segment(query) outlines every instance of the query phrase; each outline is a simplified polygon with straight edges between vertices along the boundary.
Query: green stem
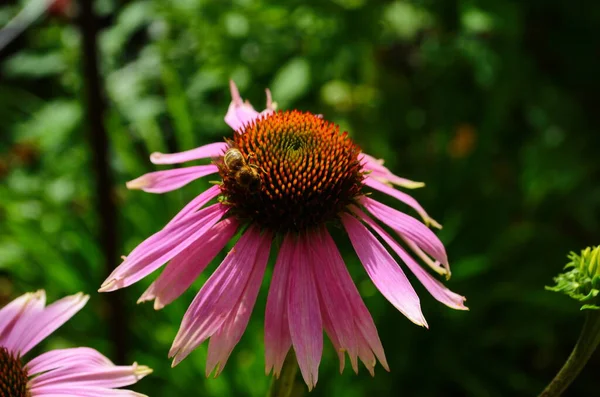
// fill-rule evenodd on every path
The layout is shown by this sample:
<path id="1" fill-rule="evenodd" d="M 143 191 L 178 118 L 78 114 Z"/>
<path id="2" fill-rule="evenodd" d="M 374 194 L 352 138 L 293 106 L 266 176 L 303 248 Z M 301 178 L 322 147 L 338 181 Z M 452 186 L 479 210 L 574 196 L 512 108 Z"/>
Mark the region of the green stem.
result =
<path id="1" fill-rule="evenodd" d="M 293 350 L 291 350 L 286 357 L 279 378 L 274 377 L 267 397 L 290 397 L 294 390 L 295 380 L 298 370 L 298 366 L 295 354 Z"/>
<path id="2" fill-rule="evenodd" d="M 587 310 L 586 319 L 578 340 L 571 354 L 564 365 L 555 377 L 538 397 L 550 397 L 561 396 L 567 388 L 575 379 L 584 367 L 600 342 L 600 310 Z"/>

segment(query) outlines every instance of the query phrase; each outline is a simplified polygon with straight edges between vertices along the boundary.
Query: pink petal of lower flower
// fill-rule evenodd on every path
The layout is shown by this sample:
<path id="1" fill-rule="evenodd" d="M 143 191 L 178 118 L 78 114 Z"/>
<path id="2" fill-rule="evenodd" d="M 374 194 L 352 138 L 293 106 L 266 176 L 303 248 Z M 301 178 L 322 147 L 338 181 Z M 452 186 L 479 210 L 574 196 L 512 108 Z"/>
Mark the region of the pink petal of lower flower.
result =
<path id="1" fill-rule="evenodd" d="M 291 339 L 302 375 L 310 391 L 316 385 L 318 378 L 318 369 L 322 355 L 323 341 L 322 337 L 323 327 L 317 288 L 315 282 L 315 277 L 313 269 L 315 265 L 311 260 L 311 256 L 307 255 L 308 245 L 304 236 L 300 236 L 296 244 L 294 259 L 291 266 L 289 280 L 288 317 Z"/>
<path id="2" fill-rule="evenodd" d="M 444 246 L 437 236 L 428 228 L 423 224 L 414 218 L 392 208 L 367 197 L 362 197 L 359 202 L 374 216 L 404 237 L 412 241 L 422 249 L 443 264 L 448 265 L 448 258 Z"/>
<path id="3" fill-rule="evenodd" d="M 147 395 L 123 389 L 109 389 L 101 387 L 93 387 L 89 386 L 83 387 L 69 384 L 65 385 L 57 385 L 45 386 L 31 390 L 33 396 L 38 397 L 148 397 Z"/>
<path id="4" fill-rule="evenodd" d="M 14 351 L 15 346 L 8 343 L 9 336 L 16 324 L 23 321 L 27 321 L 27 318 L 35 318 L 43 310 L 46 300 L 45 290 L 40 290 L 36 292 L 23 294 L 9 303 L 0 310 L 0 346 L 7 347 L 10 351 Z M 18 338 L 13 338 L 14 341 L 18 341 Z"/>
<path id="5" fill-rule="evenodd" d="M 193 149 L 177 153 L 165 154 L 157 152 L 151 154 L 150 159 L 153 164 L 176 164 L 206 158 L 214 158 L 222 156 L 228 148 L 227 142 L 216 142 Z"/>
<path id="6" fill-rule="evenodd" d="M 151 273 L 178 254 L 204 235 L 226 212 L 228 208 L 220 204 L 215 204 L 163 229 L 140 244 L 125 260 L 120 266 L 116 268 L 102 285 L 99 291 L 104 292 L 111 291 L 131 285 Z"/>
<path id="7" fill-rule="evenodd" d="M 437 228 L 441 228 L 441 225 L 427 214 L 427 213 L 423 208 L 414 198 L 409 195 L 405 193 L 395 189 L 371 177 L 367 177 L 364 181 L 366 185 L 372 188 L 389 195 L 397 199 L 411 207 L 417 211 L 427 225 L 433 226 Z"/>
<path id="8" fill-rule="evenodd" d="M 378 225 L 370 218 L 360 210 L 356 210 L 357 215 L 374 230 L 379 234 L 382 238 L 398 255 L 406 264 L 419 280 L 435 299 L 452 308 L 460 310 L 469 310 L 463 305 L 466 298 L 455 293 L 446 288 L 441 282 L 437 280 L 420 266 L 385 230 Z"/>
<path id="9" fill-rule="evenodd" d="M 372 281 L 383 295 L 401 312 L 410 320 L 418 325 L 428 326 L 421 311 L 419 298 L 406 277 L 398 265 L 387 251 L 372 233 L 368 229 L 352 216 L 345 213 L 342 217 L 342 221 L 357 254 Z"/>
<path id="10" fill-rule="evenodd" d="M 169 353 L 169 357 L 174 357 L 173 366 L 177 364 L 199 345 L 218 330 L 231 312 L 239 300 L 250 277 L 257 255 L 265 240 L 266 234 L 261 236 L 259 231 L 251 227 L 239 240 L 222 263 L 204 285 L 197 295 L 184 316 L 180 328 Z"/>
<path id="11" fill-rule="evenodd" d="M 34 316 L 30 315 L 27 321 L 22 321 L 16 324 L 7 342 L 7 346 L 14 346 L 14 351 L 23 355 L 45 338 L 61 326 L 83 308 L 89 299 L 88 295 L 79 293 L 61 299 L 48 306 Z"/>
<path id="12" fill-rule="evenodd" d="M 87 347 L 80 347 L 78 348 L 72 348 L 52 350 L 38 356 L 26 364 L 26 368 L 30 376 L 55 369 L 60 368 L 79 366 L 110 366 L 114 365 L 110 360 L 95 350 Z"/>
<path id="13" fill-rule="evenodd" d="M 263 239 L 263 243 L 259 249 L 250 278 L 238 303 L 225 322 L 219 329 L 210 339 L 208 350 L 206 370 L 206 377 L 216 368 L 215 377 L 219 375 L 223 369 L 233 349 L 240 339 L 246 328 L 256 300 L 263 278 L 270 251 L 272 237 L 270 234 Z"/>
<path id="14" fill-rule="evenodd" d="M 179 188 L 201 177 L 218 172 L 218 167 L 213 164 L 208 165 L 204 165 L 179 168 L 161 171 L 157 171 L 145 174 L 131 181 L 126 184 L 128 189 L 137 189 L 152 193 L 165 193 Z"/>
<path id="15" fill-rule="evenodd" d="M 74 370 L 71 368 L 60 369 L 47 372 L 38 375 L 30 380 L 29 384 L 32 389 L 53 385 L 72 386 L 77 386 L 83 388 L 87 386 L 95 387 L 116 388 L 131 385 L 137 382 L 144 377 L 153 371 L 145 366 L 140 366 L 134 363 L 132 366 L 113 366 L 91 367 L 85 367 Z"/>
<path id="16" fill-rule="evenodd" d="M 161 309 L 181 295 L 196 279 L 206 267 L 225 246 L 231 239 L 239 227 L 239 222 L 232 216 L 216 224 L 201 238 L 197 239 L 194 243 L 174 257 L 167 265 L 160 275 L 150 286 L 139 299 L 138 303 L 155 299 L 154 307 L 156 310 Z"/>
<path id="17" fill-rule="evenodd" d="M 288 322 L 288 297 L 290 268 L 295 254 L 296 243 L 292 234 L 286 234 L 281 245 L 277 259 L 274 268 L 267 299 L 265 314 L 264 336 L 265 354 L 265 372 L 268 376 L 272 369 L 274 374 L 278 378 L 285 359 L 292 344 Z"/>

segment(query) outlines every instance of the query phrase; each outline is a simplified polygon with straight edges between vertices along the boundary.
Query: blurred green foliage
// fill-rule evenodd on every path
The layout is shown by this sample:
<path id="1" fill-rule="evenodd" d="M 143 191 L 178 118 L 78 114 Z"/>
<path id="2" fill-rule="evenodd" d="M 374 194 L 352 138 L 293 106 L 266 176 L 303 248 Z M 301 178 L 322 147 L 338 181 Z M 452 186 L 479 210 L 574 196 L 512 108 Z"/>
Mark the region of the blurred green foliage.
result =
<path id="1" fill-rule="evenodd" d="M 411 192 L 445 228 L 438 234 L 447 246 L 454 274 L 448 287 L 467 296 L 470 312 L 455 312 L 437 303 L 415 282 L 431 330 L 416 328 L 379 295 L 360 266 L 344 236 L 335 236 L 377 324 L 392 372 L 378 368 L 374 380 L 366 372 L 338 374 L 338 363 L 332 347 L 326 344 L 318 386 L 311 395 L 504 396 L 534 395 L 555 375 L 574 343 L 583 319 L 575 302 L 543 289 L 562 268 L 567 253 L 597 243 L 600 232 L 600 114 L 597 107 L 600 36 L 600 4 L 578 5 L 560 0 L 509 2 L 497 0 L 334 1 L 212 0 L 99 0 L 94 3 L 103 23 L 100 39 L 102 77 L 109 105 L 105 120 L 110 137 L 110 165 L 118 182 L 109 193 L 118 202 L 120 251 L 124 254 L 167 222 L 185 202 L 204 189 L 209 181 L 198 181 L 180 190 L 160 196 L 126 190 L 123 182 L 155 169 L 148 160 L 149 152 L 183 150 L 221 139 L 231 132 L 222 120 L 230 99 L 226 82 L 232 77 L 257 108 L 264 103 L 264 88 L 270 87 L 280 108 L 297 108 L 321 114 L 348 130 L 365 151 L 383 159 L 399 175 L 428 183 L 426 188 Z M 106 276 L 102 249 L 97 242 L 99 215 L 94 212 L 94 177 L 84 109 L 80 35 L 69 17 L 48 15 L 0 53 L 0 299 L 4 302 L 26 291 L 45 288 L 51 300 L 80 291 L 92 294 L 89 306 L 48 340 L 46 347 L 88 345 L 111 355 L 106 298 L 94 292 Z M 262 333 L 266 288 L 262 291 L 249 327 L 220 378 L 204 378 L 206 344 L 173 370 L 166 356 L 185 309 L 207 275 L 188 292 L 161 312 L 135 302 L 152 277 L 125 290 L 124 306 L 129 359 L 154 367 L 155 373 L 134 388 L 153 396 L 264 396 L 271 380 L 264 376 Z M 570 390 L 568 395 L 588 395 L 596 387 L 600 358 L 596 355 Z M 8 21 L 26 1 L 0 6 L 0 25 Z"/>

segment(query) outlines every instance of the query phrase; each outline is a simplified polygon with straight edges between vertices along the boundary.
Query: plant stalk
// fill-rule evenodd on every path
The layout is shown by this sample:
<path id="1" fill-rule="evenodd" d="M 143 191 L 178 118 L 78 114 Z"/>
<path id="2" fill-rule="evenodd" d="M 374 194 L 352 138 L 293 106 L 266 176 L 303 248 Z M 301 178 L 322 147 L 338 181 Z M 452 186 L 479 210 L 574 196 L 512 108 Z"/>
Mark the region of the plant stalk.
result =
<path id="1" fill-rule="evenodd" d="M 293 350 L 291 350 L 286 357 L 279 378 L 274 377 L 267 397 L 291 397 L 294 390 L 296 376 L 298 371 L 298 366 L 295 354 Z"/>
<path id="2" fill-rule="evenodd" d="M 98 17 L 95 13 L 92 0 L 79 0 L 80 12 L 78 23 L 82 38 L 82 54 L 86 101 L 86 117 L 88 132 L 88 137 L 95 176 L 95 186 L 96 210 L 98 218 L 98 240 L 104 256 L 104 276 L 108 276 L 116 266 L 116 261 L 118 257 L 117 208 L 114 198 L 113 189 L 113 176 L 110 168 L 109 147 L 109 138 L 104 122 L 104 118 L 106 107 L 99 67 L 99 52 L 97 40 L 99 25 Z M 125 362 L 127 354 L 126 323 L 127 318 L 123 302 L 123 291 L 117 291 L 106 294 L 104 298 L 108 304 L 110 316 L 109 321 L 110 334 L 114 347 L 114 359 L 120 364 Z"/>
<path id="3" fill-rule="evenodd" d="M 561 396 L 568 387 L 576 378 L 584 367 L 600 343 L 600 310 L 587 310 L 585 322 L 578 340 L 571 354 L 561 369 L 555 377 L 538 397 L 554 397 Z"/>

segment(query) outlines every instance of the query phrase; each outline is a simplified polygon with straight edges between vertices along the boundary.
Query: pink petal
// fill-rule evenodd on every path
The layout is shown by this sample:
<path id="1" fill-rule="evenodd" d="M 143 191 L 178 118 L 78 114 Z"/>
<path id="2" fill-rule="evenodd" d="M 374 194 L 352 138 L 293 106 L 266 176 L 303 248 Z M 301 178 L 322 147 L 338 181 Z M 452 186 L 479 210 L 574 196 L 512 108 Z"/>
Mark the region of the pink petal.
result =
<path id="1" fill-rule="evenodd" d="M 266 233 L 262 235 L 256 228 L 251 227 L 239 240 L 221 264 L 200 290 L 184 316 L 181 326 L 169 353 L 169 357 L 174 357 L 173 367 L 182 361 L 188 354 L 219 329 L 238 302 L 251 275 L 258 254 L 270 236 Z"/>
<path id="2" fill-rule="evenodd" d="M 216 158 L 222 156 L 228 148 L 228 145 L 224 142 L 216 142 L 193 149 L 177 153 L 165 154 L 157 152 L 151 154 L 150 159 L 153 164 L 176 164 L 206 158 Z"/>
<path id="3" fill-rule="evenodd" d="M 199 239 L 227 212 L 228 208 L 220 204 L 216 204 L 195 213 L 190 216 L 163 229 L 140 244 L 125 260 L 121 265 L 117 267 L 101 286 L 99 292 L 107 292 L 126 287 L 138 281 L 154 271 Z"/>
<path id="4" fill-rule="evenodd" d="M 379 234 L 382 238 L 398 255 L 406 264 L 413 273 L 436 300 L 452 308 L 460 310 L 469 310 L 463 305 L 466 298 L 455 293 L 446 288 L 443 284 L 427 272 L 381 227 L 359 209 L 354 209 L 358 216 Z"/>
<path id="5" fill-rule="evenodd" d="M 35 395 L 35 390 L 50 386 L 76 386 L 82 388 L 89 386 L 93 387 L 116 388 L 130 385 L 137 382 L 153 371 L 145 366 L 140 366 L 134 363 L 134 365 L 128 366 L 102 366 L 96 367 L 86 366 L 76 369 L 70 367 L 61 369 L 57 369 L 40 374 L 33 378 L 29 382 L 33 395 Z"/>
<path id="6" fill-rule="evenodd" d="M 387 251 L 369 230 L 352 216 L 347 214 L 342 214 L 342 221 L 357 254 L 372 281 L 383 295 L 401 312 L 410 320 L 416 324 L 428 327 L 421 311 L 419 298 L 401 269 Z"/>
<path id="7" fill-rule="evenodd" d="M 357 334 L 358 354 L 360 359 L 363 363 L 371 375 L 374 376 L 374 370 L 376 363 L 376 358 L 373 351 L 368 342 L 365 338 L 363 334 L 359 333 Z M 387 363 L 383 364 L 382 361 L 382 365 L 389 371 L 387 367 Z"/>
<path id="8" fill-rule="evenodd" d="M 179 188 L 201 177 L 218 172 L 218 167 L 213 164 L 208 165 L 193 166 L 153 172 L 145 174 L 131 181 L 126 184 L 128 189 L 136 189 L 151 193 L 165 193 Z"/>
<path id="9" fill-rule="evenodd" d="M 15 299 L 9 303 L 0 310 L 0 346 L 6 347 L 13 352 L 15 347 L 7 343 L 10 335 L 16 324 L 23 321 L 27 321 L 27 318 L 33 318 L 42 311 L 45 305 L 46 299 L 45 290 L 40 290 L 34 293 L 26 293 Z"/>
<path id="10" fill-rule="evenodd" d="M 321 303 L 321 311 L 324 329 L 330 340 L 338 356 L 340 363 L 340 374 L 343 373 L 345 366 L 345 356 L 344 352 L 347 351 L 341 345 L 339 338 L 333 325 L 326 309 L 321 302 L 323 301 L 322 294 L 320 294 L 319 299 Z M 359 369 L 356 367 L 355 372 Z"/>
<path id="11" fill-rule="evenodd" d="M 332 341 L 341 355 L 341 369 L 343 369 L 344 351 L 348 352 L 353 369 L 357 372 L 357 346 L 355 334 L 355 327 L 352 310 L 349 302 L 335 272 L 334 265 L 330 263 L 333 259 L 330 255 L 330 251 L 338 249 L 332 241 L 324 241 L 318 232 L 309 237 L 311 241 L 311 247 L 310 251 L 311 255 L 310 261 L 314 264 L 314 271 L 319 293 L 319 300 L 321 304 L 321 311 L 326 325 L 326 329 L 329 335 L 334 334 Z M 328 243 L 334 246 L 324 246 Z"/>
<path id="12" fill-rule="evenodd" d="M 387 167 L 383 166 L 384 161 L 376 159 L 373 157 L 364 153 L 359 154 L 359 159 L 363 164 L 363 170 L 370 172 L 369 176 L 384 183 L 391 183 L 405 188 L 412 189 L 423 187 L 425 183 L 413 181 L 405 178 L 402 178 L 392 173 Z"/>
<path id="13" fill-rule="evenodd" d="M 246 328 L 260 289 L 269 255 L 272 237 L 269 233 L 263 240 L 263 243 L 259 249 L 254 266 L 250 278 L 238 303 L 225 322 L 219 329 L 210 339 L 208 351 L 206 371 L 205 371 L 207 378 L 216 366 L 215 377 L 219 375 L 223 369 L 233 349 L 240 339 Z"/>
<path id="14" fill-rule="evenodd" d="M 228 111 L 225 117 L 225 122 L 234 130 L 239 132 L 243 127 L 256 119 L 260 114 L 252 107 L 250 103 L 243 101 L 234 82 L 230 80 L 230 89 L 232 97 L 232 101 L 228 109 Z"/>
<path id="15" fill-rule="evenodd" d="M 148 396 L 128 390 L 120 389 L 109 389 L 101 387 L 95 387 L 87 386 L 85 387 L 59 384 L 57 385 L 45 386 L 34 390 L 33 396 L 38 397 L 38 396 L 43 397 L 148 397 Z"/>
<path id="16" fill-rule="evenodd" d="M 185 208 L 177 214 L 173 220 L 172 220 L 161 230 L 149 237 L 133 249 L 133 250 L 126 258 L 126 262 L 131 263 L 147 256 L 149 252 L 155 250 L 163 244 L 166 240 L 175 235 L 187 236 L 186 231 L 191 231 L 201 219 L 210 215 L 219 207 L 218 203 L 195 213 L 195 208 Z M 203 197 L 200 203 L 195 203 L 202 204 L 210 200 L 208 197 Z M 123 262 L 120 266 L 121 268 L 124 264 Z M 183 214 L 184 210 L 188 213 Z"/>
<path id="17" fill-rule="evenodd" d="M 338 281 L 353 311 L 353 316 L 356 329 L 355 336 L 359 356 L 367 368 L 372 374 L 375 361 L 371 359 L 372 354 L 366 355 L 365 350 L 372 351 L 379 360 L 383 367 L 389 372 L 389 369 L 381 342 L 379 338 L 375 324 L 356 287 L 332 238 L 325 228 L 321 232 L 323 256 L 329 266 L 334 278 Z"/>
<path id="18" fill-rule="evenodd" d="M 196 197 L 185 206 L 167 225 L 168 226 L 184 218 L 188 215 L 201 208 L 207 203 L 211 200 L 219 195 L 221 191 L 219 185 L 214 185 Z"/>
<path id="19" fill-rule="evenodd" d="M 435 234 L 423 224 L 414 218 L 367 197 L 363 197 L 358 201 L 374 216 L 394 230 L 402 236 L 412 241 L 423 250 L 442 263 L 448 266 L 448 260 L 444 246 Z"/>
<path id="20" fill-rule="evenodd" d="M 322 333 L 323 327 L 317 288 L 315 284 L 315 277 L 313 269 L 315 265 L 307 253 L 309 247 L 304 236 L 300 236 L 296 242 L 295 254 L 291 265 L 289 279 L 288 316 L 290 333 L 292 341 L 302 375 L 310 391 L 316 385 L 318 378 L 318 369 L 322 353 L 323 343 Z"/>
<path id="21" fill-rule="evenodd" d="M 426 225 L 430 225 L 441 229 L 441 225 L 436 221 L 430 217 L 420 204 L 411 196 L 403 192 L 397 190 L 371 177 L 364 178 L 364 183 L 368 186 L 374 189 L 378 190 L 395 198 L 408 205 L 417 211 L 424 221 Z"/>
<path id="22" fill-rule="evenodd" d="M 292 344 L 288 322 L 288 293 L 290 269 L 295 253 L 296 245 L 293 234 L 286 234 L 281 245 L 277 259 L 274 268 L 267 299 L 265 315 L 264 337 L 265 351 L 265 372 L 268 376 L 272 369 L 275 376 L 279 377 L 286 356 Z"/>
<path id="23" fill-rule="evenodd" d="M 26 364 L 26 368 L 30 376 L 58 368 L 82 366 L 110 366 L 114 365 L 110 360 L 95 350 L 87 347 L 81 347 L 77 348 L 71 348 L 54 350 L 41 354 Z"/>
<path id="24" fill-rule="evenodd" d="M 271 91 L 267 88 L 265 91 L 266 91 L 267 102 L 266 103 L 266 109 L 262 112 L 260 113 L 264 114 L 266 112 L 270 112 L 272 113 L 276 108 L 276 104 L 274 101 L 273 103 Z"/>
<path id="25" fill-rule="evenodd" d="M 155 300 L 154 307 L 158 311 L 181 295 L 197 278 L 206 267 L 225 246 L 231 239 L 239 227 L 239 222 L 232 216 L 216 224 L 201 237 L 177 255 L 170 261 L 157 279 L 150 286 L 139 299 L 138 303 L 146 301 Z"/>
<path id="26" fill-rule="evenodd" d="M 27 317 L 17 323 L 14 327 L 6 343 L 6 346 L 12 346 L 20 355 L 24 355 L 41 341 L 61 326 L 78 312 L 87 303 L 89 296 L 79 293 L 61 299 L 44 308 L 42 312 L 29 312 Z"/>
<path id="27" fill-rule="evenodd" d="M 445 276 L 446 280 L 449 280 L 451 276 L 451 272 L 448 265 L 442 265 L 439 261 L 435 261 L 415 244 L 414 242 L 406 238 L 401 235 L 399 235 L 401 239 L 405 242 L 410 249 L 411 250 L 433 270 L 438 274 Z"/>

